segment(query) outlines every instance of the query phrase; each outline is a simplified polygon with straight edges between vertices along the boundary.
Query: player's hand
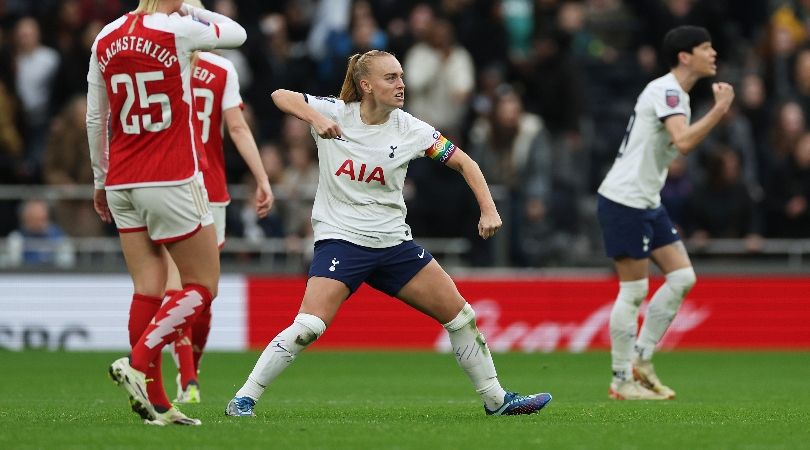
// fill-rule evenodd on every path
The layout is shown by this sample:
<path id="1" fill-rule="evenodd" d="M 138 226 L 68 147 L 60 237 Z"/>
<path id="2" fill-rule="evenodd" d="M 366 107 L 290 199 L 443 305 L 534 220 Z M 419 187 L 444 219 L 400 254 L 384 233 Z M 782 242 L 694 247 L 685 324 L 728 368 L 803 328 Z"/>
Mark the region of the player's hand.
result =
<path id="1" fill-rule="evenodd" d="M 112 216 L 107 202 L 106 193 L 105 189 L 96 189 L 94 192 L 93 203 L 94 201 L 94 208 L 97 213 L 103 222 L 107 223 L 112 223 Z"/>
<path id="2" fill-rule="evenodd" d="M 321 116 L 313 122 L 312 125 L 316 132 L 321 138 L 327 139 L 331 139 L 342 136 L 342 132 L 340 128 L 337 123 L 323 116 Z"/>
<path id="3" fill-rule="evenodd" d="M 493 210 L 492 212 L 482 212 L 478 226 L 478 230 L 479 234 L 483 239 L 487 239 L 495 234 L 502 225 L 502 221 L 497 211 Z"/>
<path id="4" fill-rule="evenodd" d="M 256 202 L 256 211 L 259 218 L 263 218 L 267 216 L 274 203 L 274 195 L 267 179 L 257 182 L 257 186 L 255 194 Z"/>
<path id="5" fill-rule="evenodd" d="M 735 96 L 734 89 L 730 84 L 723 82 L 712 83 L 712 89 L 714 94 L 715 102 L 714 103 L 727 109 L 729 108 Z"/>

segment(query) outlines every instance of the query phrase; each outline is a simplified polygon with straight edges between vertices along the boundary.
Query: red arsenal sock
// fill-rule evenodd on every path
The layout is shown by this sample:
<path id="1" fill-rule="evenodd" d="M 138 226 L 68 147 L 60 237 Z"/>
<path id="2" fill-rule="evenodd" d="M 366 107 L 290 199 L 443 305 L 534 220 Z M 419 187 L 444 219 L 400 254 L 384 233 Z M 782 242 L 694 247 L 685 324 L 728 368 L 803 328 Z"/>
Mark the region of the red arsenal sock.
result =
<path id="1" fill-rule="evenodd" d="M 154 319 L 149 325 L 132 350 L 131 363 L 132 367 L 145 372 L 150 362 L 158 356 L 164 346 L 174 341 L 180 337 L 184 329 L 193 323 L 200 311 L 208 307 L 213 299 L 210 293 L 203 285 L 189 284 L 163 304 L 155 315 Z"/>
<path id="2" fill-rule="evenodd" d="M 211 327 L 211 320 L 212 318 L 210 306 L 204 310 L 203 310 L 192 325 L 192 335 L 191 340 L 193 352 L 193 360 L 196 371 L 199 371 L 200 361 L 207 342 Z"/>
<path id="3" fill-rule="evenodd" d="M 175 295 L 180 292 L 180 290 L 168 289 L 167 289 L 164 294 L 163 303 L 167 302 L 169 299 Z"/>
<path id="4" fill-rule="evenodd" d="M 129 315 L 128 329 L 129 333 L 129 340 L 131 347 L 134 347 L 162 304 L 162 298 L 148 296 L 136 293 L 133 295 Z"/>
<path id="5" fill-rule="evenodd" d="M 193 327 L 189 327 L 184 330 L 182 335 L 174 342 L 173 348 L 180 375 L 181 386 L 185 389 L 189 382 L 197 382 L 196 369 L 192 347 L 191 335 Z"/>
<path id="6" fill-rule="evenodd" d="M 193 358 L 190 335 L 191 327 L 183 331 L 182 335 L 174 342 L 171 348 L 173 358 L 180 374 L 182 387 L 185 388 L 189 381 L 196 381 L 196 371 Z M 172 297 L 181 291 L 173 290 L 166 290 L 164 301 L 168 301 Z"/>
<path id="7" fill-rule="evenodd" d="M 163 300 L 158 297 L 152 297 L 141 294 L 135 293 L 131 304 L 128 326 L 130 345 L 134 348 L 140 338 L 159 309 Z M 163 387 L 160 363 L 160 358 L 156 358 L 156 363 L 150 363 L 148 368 L 145 372 L 147 381 L 147 392 L 150 402 L 159 409 L 164 408 L 168 410 L 171 405 Z"/>
<path id="8" fill-rule="evenodd" d="M 149 400 L 158 412 L 164 412 L 171 408 L 171 402 L 168 397 L 163 383 L 161 366 L 162 358 L 162 354 L 158 353 L 157 357 L 149 364 L 149 368 L 146 372 L 147 389 L 147 393 Z"/>

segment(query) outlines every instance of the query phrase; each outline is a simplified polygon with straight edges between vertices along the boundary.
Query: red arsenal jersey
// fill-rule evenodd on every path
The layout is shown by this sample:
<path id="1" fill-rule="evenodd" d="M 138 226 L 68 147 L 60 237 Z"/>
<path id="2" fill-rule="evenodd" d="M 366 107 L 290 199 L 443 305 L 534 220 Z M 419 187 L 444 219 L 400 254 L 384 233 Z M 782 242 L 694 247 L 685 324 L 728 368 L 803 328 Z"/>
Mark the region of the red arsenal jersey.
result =
<path id="1" fill-rule="evenodd" d="M 200 133 L 194 130 L 190 76 L 190 54 L 196 49 L 211 49 L 231 38 L 220 34 L 220 26 L 192 16 L 156 14 L 128 14 L 107 25 L 99 34 L 93 46 L 88 76 L 88 130 L 97 188 L 118 189 L 146 186 L 172 185 L 186 182 L 199 172 L 198 152 L 204 151 Z M 104 135 L 110 133 L 108 143 Z"/>
<path id="2" fill-rule="evenodd" d="M 214 204 L 226 204 L 230 201 L 225 174 L 223 146 L 223 130 L 224 110 L 242 106 L 237 73 L 231 62 L 224 58 L 211 53 L 200 53 L 198 61 L 192 71 L 191 83 L 194 101 L 194 125 L 204 146 L 207 166 L 204 170 L 204 179 L 210 202 Z"/>

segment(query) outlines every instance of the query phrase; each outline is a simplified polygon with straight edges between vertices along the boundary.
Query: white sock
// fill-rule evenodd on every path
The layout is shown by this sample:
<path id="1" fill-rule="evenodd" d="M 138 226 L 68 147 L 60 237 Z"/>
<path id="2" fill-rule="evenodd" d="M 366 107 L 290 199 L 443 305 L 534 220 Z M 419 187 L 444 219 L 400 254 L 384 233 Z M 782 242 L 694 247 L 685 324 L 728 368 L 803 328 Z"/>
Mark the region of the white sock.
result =
<path id="1" fill-rule="evenodd" d="M 296 357 L 299 353 L 324 333 L 326 326 L 324 322 L 316 316 L 299 312 L 292 324 L 276 336 L 264 350 L 242 388 L 236 393 L 236 397 L 249 397 L 257 401 L 267 387 Z"/>
<path id="2" fill-rule="evenodd" d="M 650 302 L 635 348 L 637 354 L 640 360 L 648 361 L 652 359 L 655 348 L 672 322 L 685 296 L 695 284 L 696 276 L 692 266 L 673 271 L 666 275 L 666 281 L 654 294 Z"/>
<path id="3" fill-rule="evenodd" d="M 500 385 L 492 358 L 484 337 L 479 331 L 476 324 L 474 312 L 470 304 L 466 303 L 462 309 L 454 319 L 442 326 L 448 331 L 450 341 L 458 364 L 468 376 L 488 409 L 495 410 L 502 406 L 506 392 Z"/>
<path id="4" fill-rule="evenodd" d="M 620 282 L 620 289 L 611 312 L 609 324 L 611 339 L 611 348 L 613 379 L 618 382 L 631 379 L 632 375 L 631 358 L 638 328 L 638 314 L 640 305 L 646 297 L 648 292 L 648 280 L 644 279 L 625 282 Z"/>

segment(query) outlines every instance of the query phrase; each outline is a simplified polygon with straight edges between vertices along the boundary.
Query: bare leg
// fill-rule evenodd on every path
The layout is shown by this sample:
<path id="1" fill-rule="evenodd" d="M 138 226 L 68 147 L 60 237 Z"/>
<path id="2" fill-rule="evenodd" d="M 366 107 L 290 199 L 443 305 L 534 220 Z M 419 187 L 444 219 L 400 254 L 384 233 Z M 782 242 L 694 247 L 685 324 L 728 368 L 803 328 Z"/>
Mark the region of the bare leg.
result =
<path id="1" fill-rule="evenodd" d="M 237 398 L 249 397 L 255 403 L 271 383 L 277 377 L 293 362 L 297 355 L 324 333 L 326 328 L 334 318 L 339 308 L 349 295 L 349 288 L 340 281 L 322 277 L 313 277 L 308 280 L 307 286 L 299 313 L 289 327 L 279 333 L 266 347 L 244 385 L 236 394 Z"/>
<path id="2" fill-rule="evenodd" d="M 121 233 L 120 238 L 125 259 L 133 281 L 135 292 L 130 310 L 129 325 L 130 346 L 134 347 L 137 343 L 161 306 L 166 276 L 166 259 L 162 247 L 154 244 L 145 232 Z M 146 390 L 149 402 L 162 411 L 167 409 L 171 406 L 162 381 L 161 360 L 159 357 L 150 362 L 145 372 L 147 381 Z"/>

